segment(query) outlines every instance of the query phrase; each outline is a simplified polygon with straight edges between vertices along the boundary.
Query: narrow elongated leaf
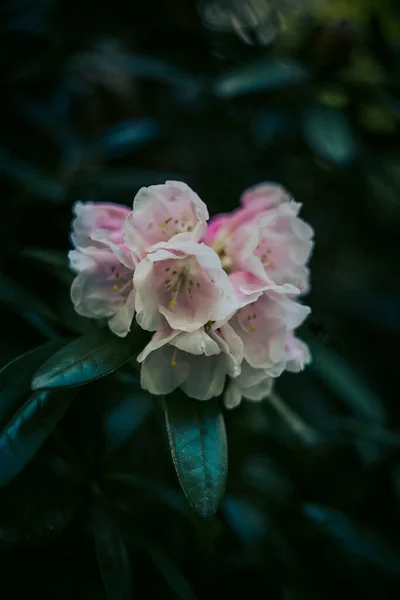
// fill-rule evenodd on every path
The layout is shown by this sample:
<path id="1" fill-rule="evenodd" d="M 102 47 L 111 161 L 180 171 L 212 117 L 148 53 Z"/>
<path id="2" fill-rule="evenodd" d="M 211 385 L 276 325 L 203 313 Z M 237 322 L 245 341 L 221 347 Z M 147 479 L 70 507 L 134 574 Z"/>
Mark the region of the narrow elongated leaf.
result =
<path id="1" fill-rule="evenodd" d="M 379 398 L 368 386 L 358 373 L 354 370 L 346 360 L 337 354 L 334 350 L 314 341 L 309 342 L 313 357 L 312 367 L 321 379 L 328 385 L 346 402 L 350 409 L 360 416 L 373 422 L 381 424 L 385 422 L 385 413 Z"/>
<path id="2" fill-rule="evenodd" d="M 42 345 L 19 356 L 3 367 L 0 371 L 0 426 L 4 423 L 4 419 L 10 417 L 9 413 L 14 407 L 18 405 L 18 401 L 25 395 L 29 393 L 31 388 L 31 379 L 34 373 L 45 360 L 66 343 L 62 340 L 55 340 Z"/>
<path id="3" fill-rule="evenodd" d="M 183 394 L 178 393 L 164 399 L 163 404 L 170 448 L 176 471 L 183 490 L 190 504 L 204 517 L 211 517 L 218 508 L 224 491 L 227 475 L 228 458 L 225 425 L 218 403 L 215 399 L 204 402 L 194 401 Z"/>
<path id="4" fill-rule="evenodd" d="M 101 144 L 103 152 L 108 156 L 112 157 L 116 157 L 141 147 L 159 137 L 160 131 L 158 123 L 151 119 L 145 119 L 141 119 L 126 121 L 122 121 L 105 132 Z"/>
<path id="5" fill-rule="evenodd" d="M 116 370 L 130 359 L 138 349 L 135 350 L 130 338 L 120 338 L 104 330 L 89 333 L 77 339 L 60 350 L 41 366 L 34 376 L 32 383 L 32 390 L 59 388 L 81 385 L 100 378 Z"/>
<path id="6" fill-rule="evenodd" d="M 344 545 L 348 551 L 357 555 L 362 559 L 369 563 L 374 564 L 387 571 L 397 575 L 400 571 L 400 558 L 391 546 L 382 538 L 374 532 L 355 522 L 346 515 L 336 510 L 313 504 L 307 504 L 303 506 L 303 511 L 306 516 L 324 529 L 328 534 L 337 539 L 340 543 Z"/>
<path id="7" fill-rule="evenodd" d="M 245 94 L 263 91 L 270 91 L 291 86 L 298 85 L 307 81 L 309 77 L 309 73 L 305 70 L 303 66 L 296 62 L 280 63 L 269 60 L 261 59 L 227 71 L 218 77 L 214 85 L 215 93 L 219 96 L 225 98 L 230 98 Z"/>
<path id="8" fill-rule="evenodd" d="M 93 511 L 93 530 L 96 553 L 102 579 L 107 596 L 111 600 L 130 600 L 131 596 L 131 568 L 125 543 L 118 524 L 113 515 L 109 513 L 105 506 L 95 504 Z"/>
<path id="9" fill-rule="evenodd" d="M 49 319 L 56 319 L 56 317 L 43 300 L 35 295 L 20 284 L 10 279 L 4 275 L 0 273 L 0 301 L 10 307 L 11 309 L 19 312 L 34 313 Z"/>
<path id="10" fill-rule="evenodd" d="M 141 549 L 147 551 L 162 575 L 173 591 L 177 598 L 184 600 L 195 600 L 196 596 L 189 582 L 177 564 L 175 564 L 168 554 L 161 548 L 148 539 L 141 538 L 136 541 Z"/>
<path id="11" fill-rule="evenodd" d="M 51 433 L 57 424 L 66 412 L 77 393 L 77 389 L 52 392 L 48 391 L 35 392 L 21 407 L 5 426 L 0 434 L 0 487 L 5 485 L 21 472 L 24 467 L 33 457 Z"/>
<path id="12" fill-rule="evenodd" d="M 345 114 L 341 109 L 321 107 L 309 110 L 305 114 L 303 120 L 303 128 L 305 137 L 315 152 L 316 152 L 324 158 L 339 166 L 345 166 L 353 160 L 356 154 L 357 149 L 355 139 L 347 118 Z"/>
<path id="13" fill-rule="evenodd" d="M 40 248 L 32 247 L 33 248 L 27 247 L 21 252 L 22 256 L 31 260 L 37 264 L 43 269 L 51 273 L 56 278 L 69 286 L 72 282 L 74 276 L 69 268 L 67 252 L 53 249 Z"/>

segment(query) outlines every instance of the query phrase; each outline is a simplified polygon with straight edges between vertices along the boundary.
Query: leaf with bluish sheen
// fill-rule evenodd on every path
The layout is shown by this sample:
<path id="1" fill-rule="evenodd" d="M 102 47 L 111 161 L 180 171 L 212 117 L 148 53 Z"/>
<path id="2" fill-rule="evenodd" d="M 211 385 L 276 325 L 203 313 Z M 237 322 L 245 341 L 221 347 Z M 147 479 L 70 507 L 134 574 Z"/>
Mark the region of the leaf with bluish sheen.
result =
<path id="1" fill-rule="evenodd" d="M 154 119 L 142 119 L 123 121 L 108 129 L 104 134 L 101 143 L 102 151 L 109 157 L 115 157 L 123 155 L 135 149 L 140 148 L 159 137 L 160 133 L 160 128 L 158 124 Z"/>
<path id="2" fill-rule="evenodd" d="M 20 284 L 14 281 L 2 274 L 0 274 L 0 302 L 4 303 L 11 309 L 17 312 L 35 313 L 48 319 L 56 320 L 56 316 L 41 298 L 38 297 Z"/>
<path id="3" fill-rule="evenodd" d="M 217 96 L 224 98 L 230 98 L 238 96 L 261 91 L 265 92 L 302 84 L 308 81 L 309 77 L 308 71 L 301 65 L 295 62 L 280 63 L 276 61 L 261 59 L 227 71 L 227 72 L 220 74 L 214 84 L 214 90 Z"/>
<path id="4" fill-rule="evenodd" d="M 339 166 L 346 166 L 355 158 L 357 151 L 357 145 L 347 117 L 343 110 L 334 108 L 321 107 L 308 110 L 304 115 L 303 120 L 303 126 L 304 134 L 308 142 L 314 151 L 324 158 Z"/>
<path id="5" fill-rule="evenodd" d="M 131 600 L 131 567 L 128 554 L 124 540 L 118 523 L 112 514 L 108 511 L 106 507 L 97 503 L 93 509 L 93 532 L 97 559 L 102 579 L 107 596 L 109 600 Z"/>
<path id="6" fill-rule="evenodd" d="M 211 517 L 217 510 L 223 495 L 227 476 L 228 458 L 227 441 L 224 421 L 217 399 L 201 402 L 193 400 L 180 393 L 176 393 L 165 398 L 163 404 L 170 448 L 174 464 L 180 483 L 189 502 L 202 517 Z"/>
<path id="7" fill-rule="evenodd" d="M 112 454 L 131 438 L 148 416 L 152 408 L 151 396 L 140 388 L 139 381 L 137 389 L 122 390 L 117 383 L 113 381 L 114 388 L 117 385 L 117 393 L 118 403 L 114 404 L 105 411 L 102 422 L 102 428 L 104 432 L 105 440 L 105 452 L 106 456 Z"/>
<path id="8" fill-rule="evenodd" d="M 23 396 L 30 393 L 31 389 L 31 380 L 33 375 L 43 362 L 56 351 L 65 344 L 65 340 L 54 340 L 31 350 L 19 356 L 3 367 L 0 372 L 0 426 L 3 424 L 4 420 L 9 417 L 9 413 L 18 403 Z"/>
<path id="9" fill-rule="evenodd" d="M 32 382 L 32 390 L 49 389 L 75 386 L 85 384 L 110 374 L 131 359 L 141 348 L 136 348 L 132 342 L 132 336 L 120 338 L 105 330 L 89 333 L 77 339 L 63 348 L 43 364 L 36 373 Z"/>
<path id="10" fill-rule="evenodd" d="M 309 340 L 308 342 L 311 350 L 313 359 L 311 367 L 324 382 L 328 385 L 346 402 L 350 409 L 361 417 L 376 423 L 383 424 L 386 419 L 385 412 L 379 398 L 368 386 L 358 373 L 354 371 L 349 363 L 332 349 L 315 341 Z"/>
<path id="11" fill-rule="evenodd" d="M 0 433 L 0 487 L 4 486 L 20 473 L 25 466 L 33 457 L 51 433 L 57 424 L 65 414 L 77 393 L 77 389 L 57 391 L 42 391 L 34 392 L 9 421 Z"/>

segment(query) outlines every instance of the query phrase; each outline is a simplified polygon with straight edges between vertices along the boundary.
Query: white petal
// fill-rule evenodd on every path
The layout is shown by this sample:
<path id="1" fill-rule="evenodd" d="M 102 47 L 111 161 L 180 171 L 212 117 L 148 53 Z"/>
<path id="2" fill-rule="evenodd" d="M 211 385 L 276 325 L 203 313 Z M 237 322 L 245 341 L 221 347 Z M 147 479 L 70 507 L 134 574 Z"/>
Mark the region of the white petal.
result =
<path id="1" fill-rule="evenodd" d="M 203 355 L 209 356 L 219 354 L 221 351 L 217 343 L 202 329 L 195 332 L 189 333 L 184 332 L 179 334 L 171 343 L 177 348 L 190 354 L 197 355 Z"/>
<path id="2" fill-rule="evenodd" d="M 207 400 L 217 396 L 221 395 L 225 384 L 226 370 L 222 355 L 206 357 L 205 355 L 197 356 L 186 354 L 189 365 L 189 373 L 187 379 L 182 383 L 181 387 L 188 396 L 198 400 Z"/>
<path id="3" fill-rule="evenodd" d="M 141 386 L 152 394 L 159 395 L 169 394 L 182 384 L 188 375 L 189 367 L 187 357 L 190 356 L 178 350 L 170 345 L 166 345 L 150 353 L 144 360 L 141 367 Z"/>
<path id="4" fill-rule="evenodd" d="M 120 337 L 125 337 L 130 330 L 135 310 L 135 292 L 133 288 L 128 296 L 126 301 L 116 312 L 114 316 L 110 319 L 108 324 L 111 330 L 115 334 Z"/>
<path id="5" fill-rule="evenodd" d="M 174 331 L 169 328 L 165 326 L 155 333 L 150 341 L 139 355 L 138 354 L 137 360 L 139 363 L 144 361 L 151 353 L 161 348 L 173 340 L 179 333 L 178 331 Z"/>
<path id="6" fill-rule="evenodd" d="M 240 405 L 242 399 L 242 395 L 241 391 L 237 385 L 235 384 L 235 380 L 231 380 L 227 386 L 224 396 L 224 404 L 227 409 L 232 409 Z"/>

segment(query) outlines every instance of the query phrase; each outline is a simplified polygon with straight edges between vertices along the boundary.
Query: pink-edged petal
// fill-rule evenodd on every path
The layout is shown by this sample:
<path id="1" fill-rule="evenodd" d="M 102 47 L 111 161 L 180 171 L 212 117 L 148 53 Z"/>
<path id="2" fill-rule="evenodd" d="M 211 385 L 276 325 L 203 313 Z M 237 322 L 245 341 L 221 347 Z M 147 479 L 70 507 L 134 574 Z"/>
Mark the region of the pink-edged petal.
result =
<path id="1" fill-rule="evenodd" d="M 127 246 L 142 258 L 151 246 L 160 242 L 165 242 L 176 236 L 180 239 L 188 240 L 193 239 L 197 241 L 204 235 L 206 228 L 206 222 L 209 216 L 206 205 L 192 189 L 182 182 L 168 181 L 164 184 L 151 186 L 147 188 L 141 188 L 135 198 L 132 212 L 125 221 L 124 230 L 124 239 Z"/>

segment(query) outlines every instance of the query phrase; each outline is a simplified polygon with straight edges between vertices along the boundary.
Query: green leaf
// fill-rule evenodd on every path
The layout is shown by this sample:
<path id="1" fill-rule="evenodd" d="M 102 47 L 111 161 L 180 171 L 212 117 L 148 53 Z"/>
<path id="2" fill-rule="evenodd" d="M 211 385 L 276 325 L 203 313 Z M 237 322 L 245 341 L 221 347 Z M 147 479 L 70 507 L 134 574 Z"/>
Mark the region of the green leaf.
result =
<path id="1" fill-rule="evenodd" d="M 4 303 L 11 309 L 17 312 L 36 313 L 41 316 L 49 319 L 56 320 L 56 316 L 54 314 L 41 298 L 38 297 L 21 285 L 2 274 L 0 274 L 0 302 Z"/>
<path id="2" fill-rule="evenodd" d="M 9 412 L 18 405 L 18 401 L 26 395 L 30 393 L 32 376 L 42 363 L 66 342 L 62 340 L 55 340 L 42 345 L 19 356 L 3 367 L 0 371 L 0 426 L 3 424 L 5 419 L 9 418 Z"/>
<path id="3" fill-rule="evenodd" d="M 319 505 L 313 504 L 305 504 L 303 507 L 303 513 L 327 533 L 338 540 L 348 551 L 358 556 L 367 562 L 378 566 L 388 572 L 397 575 L 400 571 L 400 558 L 391 545 L 383 538 L 373 531 L 354 521 L 346 515 L 336 510 Z"/>
<path id="4" fill-rule="evenodd" d="M 217 510 L 223 495 L 227 476 L 228 457 L 225 424 L 219 406 L 218 401 L 214 399 L 203 402 L 192 400 L 179 392 L 164 399 L 163 404 L 170 448 L 174 464 L 180 483 L 189 502 L 202 517 L 211 517 Z"/>
<path id="5" fill-rule="evenodd" d="M 0 487 L 4 486 L 20 473 L 25 466 L 33 457 L 51 433 L 57 424 L 66 412 L 78 391 L 74 390 L 50 391 L 42 391 L 34 392 L 31 397 L 27 400 L 10 420 L 0 433 Z"/>
<path id="6" fill-rule="evenodd" d="M 354 371 L 349 363 L 332 349 L 314 341 L 309 340 L 309 344 L 312 352 L 313 358 L 312 368 L 323 381 L 328 385 L 346 402 L 350 409 L 360 416 L 373 422 L 382 424 L 386 421 L 385 413 L 379 398 L 368 386 L 358 373 Z"/>
<path id="7" fill-rule="evenodd" d="M 22 256 L 27 258 L 38 264 L 41 268 L 49 272 L 60 281 L 68 285 L 72 283 L 74 276 L 69 268 L 68 257 L 67 252 L 53 249 L 31 247 L 23 249 L 21 253 Z"/>
<path id="8" fill-rule="evenodd" d="M 302 442 L 308 445 L 314 445 L 320 441 L 320 437 L 316 431 L 315 431 L 308 425 L 290 408 L 285 403 L 276 393 L 271 393 L 267 399 L 268 401 L 293 432 L 300 438 Z"/>
<path id="9" fill-rule="evenodd" d="M 196 596 L 189 582 L 177 564 L 173 562 L 168 554 L 161 548 L 148 539 L 142 537 L 134 541 L 139 545 L 140 549 L 147 551 L 167 583 L 173 591 L 175 596 L 183 600 L 195 600 Z"/>
<path id="10" fill-rule="evenodd" d="M 93 530 L 96 553 L 102 579 L 107 596 L 111 600 L 130 600 L 131 596 L 131 568 L 129 558 L 124 540 L 122 536 L 118 522 L 106 507 L 97 503 L 93 509 Z"/>
<path id="11" fill-rule="evenodd" d="M 305 137 L 314 151 L 324 158 L 339 166 L 346 166 L 355 158 L 357 150 L 355 139 L 346 115 L 343 110 L 334 108 L 321 107 L 308 110 L 305 114 L 303 120 L 303 128 Z"/>
<path id="12" fill-rule="evenodd" d="M 214 84 L 214 90 L 217 96 L 224 98 L 230 98 L 246 94 L 263 91 L 270 91 L 297 85 L 304 83 L 308 80 L 309 74 L 300 63 L 293 62 L 281 63 L 274 61 L 263 59 L 259 59 L 234 69 L 229 70 L 218 77 Z"/>
<path id="13" fill-rule="evenodd" d="M 33 390 L 60 388 L 85 384 L 105 376 L 114 371 L 130 360 L 138 349 L 134 347 L 131 336 L 120 338 L 105 330 L 89 333 L 77 339 L 63 348 L 42 365 L 33 378 L 32 385 Z"/>

